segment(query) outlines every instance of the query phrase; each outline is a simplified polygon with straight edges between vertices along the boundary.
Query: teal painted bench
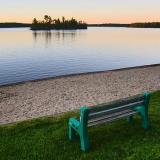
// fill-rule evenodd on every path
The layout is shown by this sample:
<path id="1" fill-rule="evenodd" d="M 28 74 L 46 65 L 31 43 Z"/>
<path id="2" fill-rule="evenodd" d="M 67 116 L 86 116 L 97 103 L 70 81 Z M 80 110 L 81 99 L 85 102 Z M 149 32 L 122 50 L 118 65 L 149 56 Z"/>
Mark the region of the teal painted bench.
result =
<path id="1" fill-rule="evenodd" d="M 80 138 L 81 150 L 84 151 L 88 151 L 89 149 L 88 131 L 88 127 L 96 126 L 102 124 L 111 122 L 120 119 L 125 118 L 130 122 L 132 122 L 133 118 L 134 115 L 139 114 L 141 117 L 142 122 L 142 126 L 144 129 L 148 129 L 149 125 L 148 116 L 148 110 L 150 95 L 150 93 L 146 92 L 148 93 L 141 94 L 127 98 L 114 101 L 107 103 L 94 106 L 90 107 L 84 106 L 80 108 L 80 118 L 79 122 L 78 120 L 74 118 L 70 118 L 69 121 L 69 140 L 73 140 L 75 138 L 76 134 L 79 134 Z"/>

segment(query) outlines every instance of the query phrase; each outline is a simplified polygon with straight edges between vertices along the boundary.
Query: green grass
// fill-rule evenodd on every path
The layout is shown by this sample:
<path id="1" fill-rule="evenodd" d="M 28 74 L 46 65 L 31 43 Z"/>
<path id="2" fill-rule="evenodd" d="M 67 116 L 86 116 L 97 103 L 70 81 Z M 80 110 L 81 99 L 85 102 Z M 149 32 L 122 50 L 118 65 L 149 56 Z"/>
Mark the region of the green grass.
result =
<path id="1" fill-rule="evenodd" d="M 156 91 L 158 92 L 152 93 L 150 105 L 150 120 L 151 126 L 150 130 L 146 131 L 141 127 L 140 118 L 137 116 L 134 121 L 133 125 L 129 124 L 124 120 L 120 120 L 115 122 L 108 125 L 104 125 L 89 129 L 89 138 L 91 147 L 89 152 L 85 153 L 80 151 L 79 141 L 78 137 L 74 142 L 70 142 L 67 137 L 67 125 L 69 117 L 75 115 L 79 115 L 75 113 L 68 113 L 62 116 L 35 119 L 30 121 L 26 121 L 10 125 L 0 126 L 0 160 L 39 160 L 37 159 L 48 160 L 52 159 L 55 160 L 69 160 L 67 159 L 76 160 L 84 160 L 82 159 L 91 160 L 146 160 L 160 160 L 160 91 Z"/>

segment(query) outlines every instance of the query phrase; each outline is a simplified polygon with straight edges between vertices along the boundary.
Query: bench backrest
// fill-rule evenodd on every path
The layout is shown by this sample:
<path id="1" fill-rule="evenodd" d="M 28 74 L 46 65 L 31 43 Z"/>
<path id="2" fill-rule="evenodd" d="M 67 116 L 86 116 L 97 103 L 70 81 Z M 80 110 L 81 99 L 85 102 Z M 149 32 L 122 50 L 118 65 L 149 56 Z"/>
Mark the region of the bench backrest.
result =
<path id="1" fill-rule="evenodd" d="M 148 108 L 149 98 L 149 94 L 147 91 L 146 93 L 137 95 L 131 97 L 118 100 L 107 103 L 102 104 L 90 107 L 85 106 L 80 108 L 80 121 L 81 121 L 83 125 L 87 125 L 90 126 L 99 124 L 103 123 L 105 119 L 109 118 L 109 116 L 112 116 L 113 118 L 112 117 L 113 121 L 117 113 L 121 113 L 123 115 L 129 116 L 135 114 L 134 108 L 138 106 L 142 106 L 146 107 L 147 110 Z M 121 115 L 118 116 L 121 117 Z"/>

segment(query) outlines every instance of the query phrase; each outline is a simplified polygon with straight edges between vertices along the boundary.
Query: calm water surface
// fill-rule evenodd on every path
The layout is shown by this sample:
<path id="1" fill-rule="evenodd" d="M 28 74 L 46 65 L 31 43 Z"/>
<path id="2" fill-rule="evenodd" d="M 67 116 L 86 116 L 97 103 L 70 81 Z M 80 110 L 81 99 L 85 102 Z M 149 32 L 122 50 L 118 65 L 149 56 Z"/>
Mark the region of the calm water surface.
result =
<path id="1" fill-rule="evenodd" d="M 30 80 L 57 76 L 62 75 L 77 73 L 98 71 L 114 69 L 151 64 L 160 63 L 160 29 L 147 29 L 125 28 L 90 28 L 88 30 L 56 31 L 47 32 L 43 31 L 34 32 L 29 30 L 29 28 L 13 29 L 0 29 L 0 85 Z"/>

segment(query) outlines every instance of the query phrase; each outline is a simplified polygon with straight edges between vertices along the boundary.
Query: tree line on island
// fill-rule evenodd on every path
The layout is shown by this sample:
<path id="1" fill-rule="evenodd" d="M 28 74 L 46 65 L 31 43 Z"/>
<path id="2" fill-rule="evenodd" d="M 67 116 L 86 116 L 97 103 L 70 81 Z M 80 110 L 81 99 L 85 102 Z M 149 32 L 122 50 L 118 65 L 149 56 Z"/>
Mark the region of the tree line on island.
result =
<path id="1" fill-rule="evenodd" d="M 62 17 L 61 21 L 59 18 L 55 19 L 52 19 L 50 16 L 46 15 L 45 15 L 43 20 L 38 20 L 35 18 L 34 18 L 32 23 L 31 26 L 31 30 L 44 30 L 59 29 L 87 29 L 87 25 L 86 23 L 81 21 L 77 21 L 77 20 L 73 18 L 69 19 L 65 19 L 65 17 Z"/>

